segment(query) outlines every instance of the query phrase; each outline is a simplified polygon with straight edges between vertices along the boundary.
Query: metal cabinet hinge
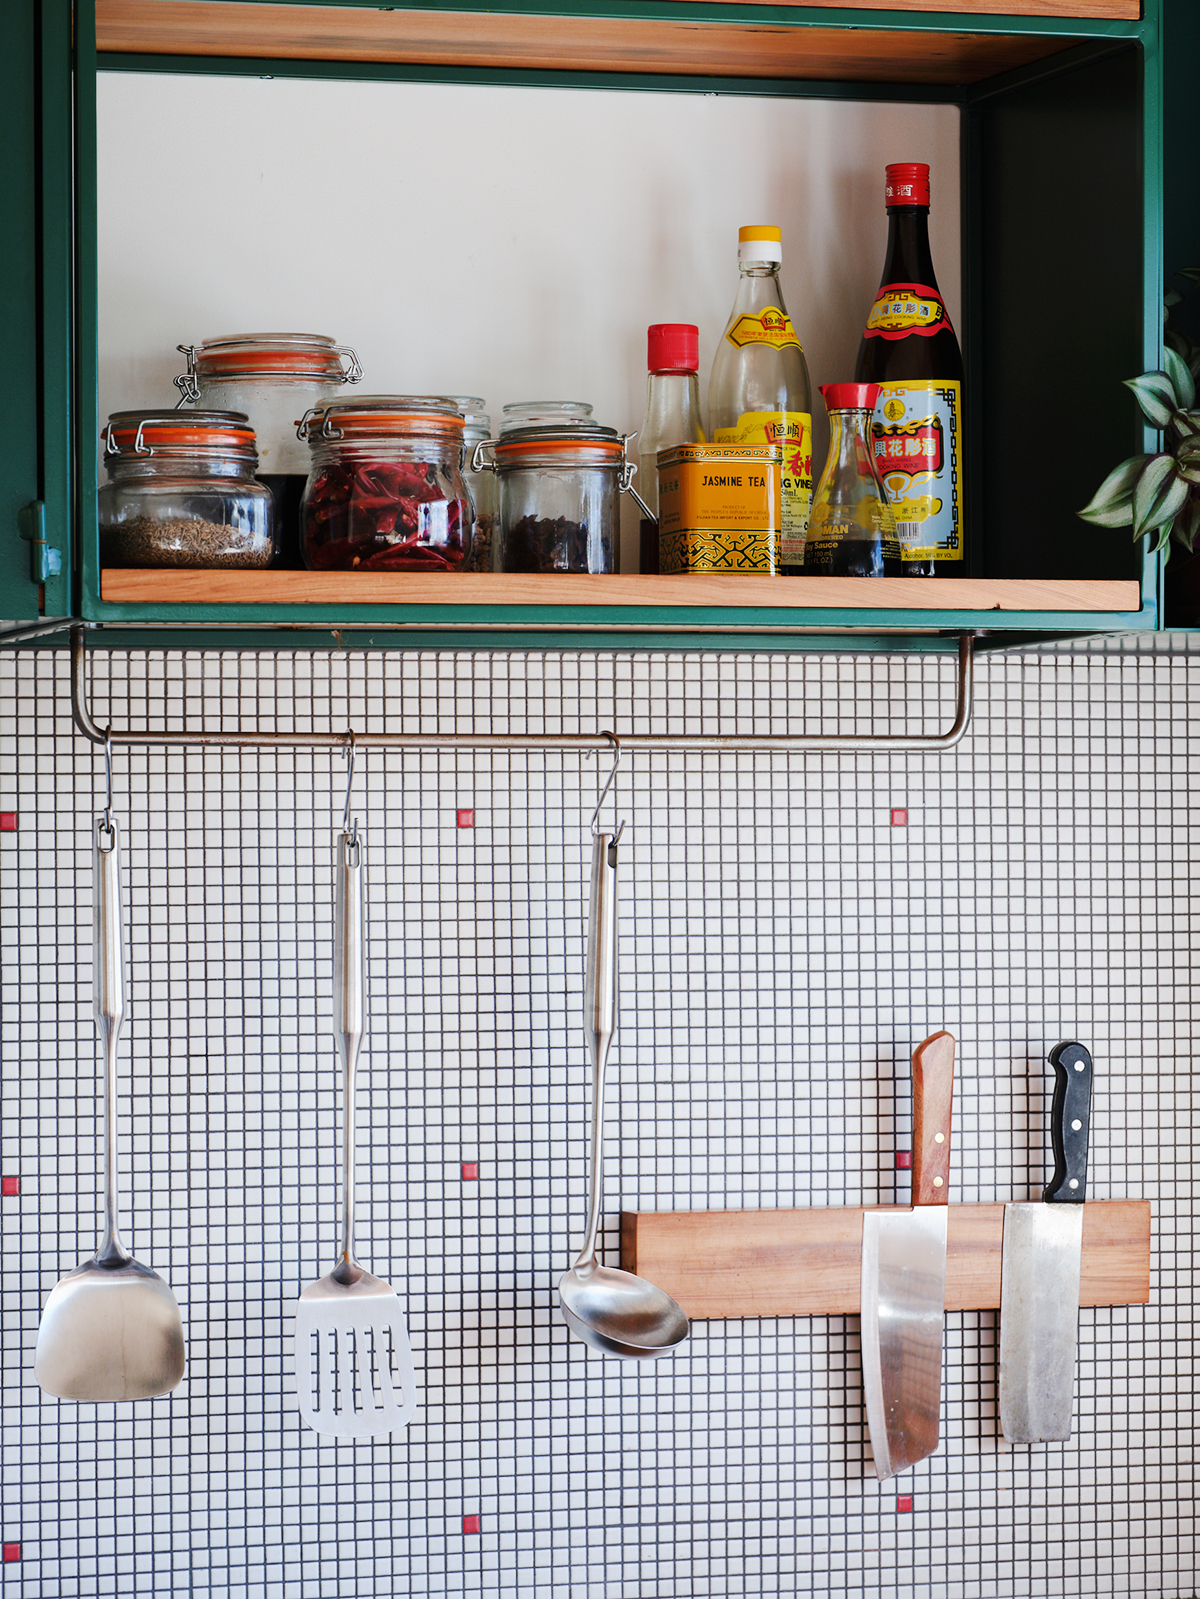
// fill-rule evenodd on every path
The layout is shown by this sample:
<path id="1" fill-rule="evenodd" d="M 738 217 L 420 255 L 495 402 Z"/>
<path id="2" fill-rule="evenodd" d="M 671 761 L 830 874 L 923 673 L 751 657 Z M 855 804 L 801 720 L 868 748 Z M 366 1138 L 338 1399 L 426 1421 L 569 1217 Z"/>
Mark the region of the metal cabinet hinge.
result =
<path id="1" fill-rule="evenodd" d="M 20 538 L 31 543 L 31 578 L 35 584 L 42 585 L 50 578 L 60 575 L 62 571 L 62 552 L 48 544 L 46 538 L 46 503 L 38 500 L 23 507 L 19 513 L 18 524 Z"/>

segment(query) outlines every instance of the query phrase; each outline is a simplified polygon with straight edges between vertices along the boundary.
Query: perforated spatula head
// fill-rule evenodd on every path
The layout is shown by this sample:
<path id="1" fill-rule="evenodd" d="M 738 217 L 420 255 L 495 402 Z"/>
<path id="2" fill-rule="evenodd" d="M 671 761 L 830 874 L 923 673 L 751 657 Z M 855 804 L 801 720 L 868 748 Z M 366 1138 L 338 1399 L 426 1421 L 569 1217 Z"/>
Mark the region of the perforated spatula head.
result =
<path id="1" fill-rule="evenodd" d="M 295 1342 L 297 1397 L 302 1419 L 318 1433 L 363 1437 L 387 1433 L 405 1426 L 417 1411 L 416 1373 L 401 1306 L 392 1287 L 364 1270 L 352 1284 L 338 1280 L 341 1267 L 304 1289 L 296 1306 Z"/>

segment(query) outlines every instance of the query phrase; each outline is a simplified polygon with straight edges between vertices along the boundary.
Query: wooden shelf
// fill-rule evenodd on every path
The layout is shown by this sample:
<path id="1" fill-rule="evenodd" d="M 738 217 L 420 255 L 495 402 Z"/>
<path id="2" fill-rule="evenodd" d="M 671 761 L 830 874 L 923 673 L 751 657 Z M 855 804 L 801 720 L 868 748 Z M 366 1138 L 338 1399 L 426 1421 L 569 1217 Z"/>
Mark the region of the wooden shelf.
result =
<path id="1" fill-rule="evenodd" d="M 789 578 L 710 576 L 648 576 L 425 574 L 283 571 L 148 569 L 107 568 L 101 573 L 101 597 L 105 602 L 210 605 L 381 604 L 480 606 L 640 606 L 884 610 L 1005 612 L 1135 612 L 1141 604 L 1136 581 L 1070 581 L 888 578 L 882 579 Z"/>
<path id="2" fill-rule="evenodd" d="M 96 0 L 97 48 L 108 53 L 368 62 L 481 68 L 894 82 L 965 85 L 1030 63 L 1074 45 L 1075 39 L 1040 35 L 796 26 L 590 16 L 572 12 L 562 16 L 321 6 L 217 0 Z M 1020 10 L 1032 16 L 1130 17 L 1129 0 L 1025 0 L 1025 5 L 975 5 L 974 11 Z"/>
<path id="3" fill-rule="evenodd" d="M 621 1267 L 644 1276 L 675 1298 L 691 1319 L 854 1314 L 860 1310 L 862 1208 L 622 1214 Z M 1085 1203 L 1080 1306 L 1149 1303 L 1151 1212 L 1149 1201 L 1125 1200 Z M 992 1204 L 949 1208 L 945 1307 L 951 1311 L 999 1308 L 1004 1205 Z M 870 1207 L 897 1211 L 908 1207 Z"/>

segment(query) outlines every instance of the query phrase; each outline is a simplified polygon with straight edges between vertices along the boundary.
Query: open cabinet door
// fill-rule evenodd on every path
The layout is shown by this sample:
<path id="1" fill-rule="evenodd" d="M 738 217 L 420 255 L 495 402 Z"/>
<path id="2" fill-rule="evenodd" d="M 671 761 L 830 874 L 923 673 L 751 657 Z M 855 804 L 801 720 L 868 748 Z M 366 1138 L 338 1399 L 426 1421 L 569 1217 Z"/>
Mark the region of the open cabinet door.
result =
<path id="1" fill-rule="evenodd" d="M 0 386 L 0 617 L 10 622 L 71 614 L 72 426 L 72 8 L 70 0 L 4 0 L 0 7 L 0 147 L 4 152 L 5 247 L 0 253 L 0 343 L 4 378 Z"/>

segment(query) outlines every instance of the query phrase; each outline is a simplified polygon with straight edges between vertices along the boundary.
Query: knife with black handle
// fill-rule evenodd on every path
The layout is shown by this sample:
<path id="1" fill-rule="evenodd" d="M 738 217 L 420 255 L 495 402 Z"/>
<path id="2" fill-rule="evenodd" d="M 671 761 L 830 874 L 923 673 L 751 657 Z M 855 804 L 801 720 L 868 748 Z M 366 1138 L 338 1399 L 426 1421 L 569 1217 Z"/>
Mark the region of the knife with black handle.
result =
<path id="1" fill-rule="evenodd" d="M 1000 1428 L 1009 1441 L 1024 1443 L 1068 1440 L 1071 1432 L 1082 1248 L 1083 1205 L 1086 1195 L 1093 1066 L 1088 1050 L 1076 1041 L 1058 1043 L 1048 1057 L 1057 1077 L 1051 1109 L 1051 1139 L 1056 1167 L 1040 1202 L 1007 1204 L 1005 1208 L 1002 1265 L 999 1377 Z"/>

